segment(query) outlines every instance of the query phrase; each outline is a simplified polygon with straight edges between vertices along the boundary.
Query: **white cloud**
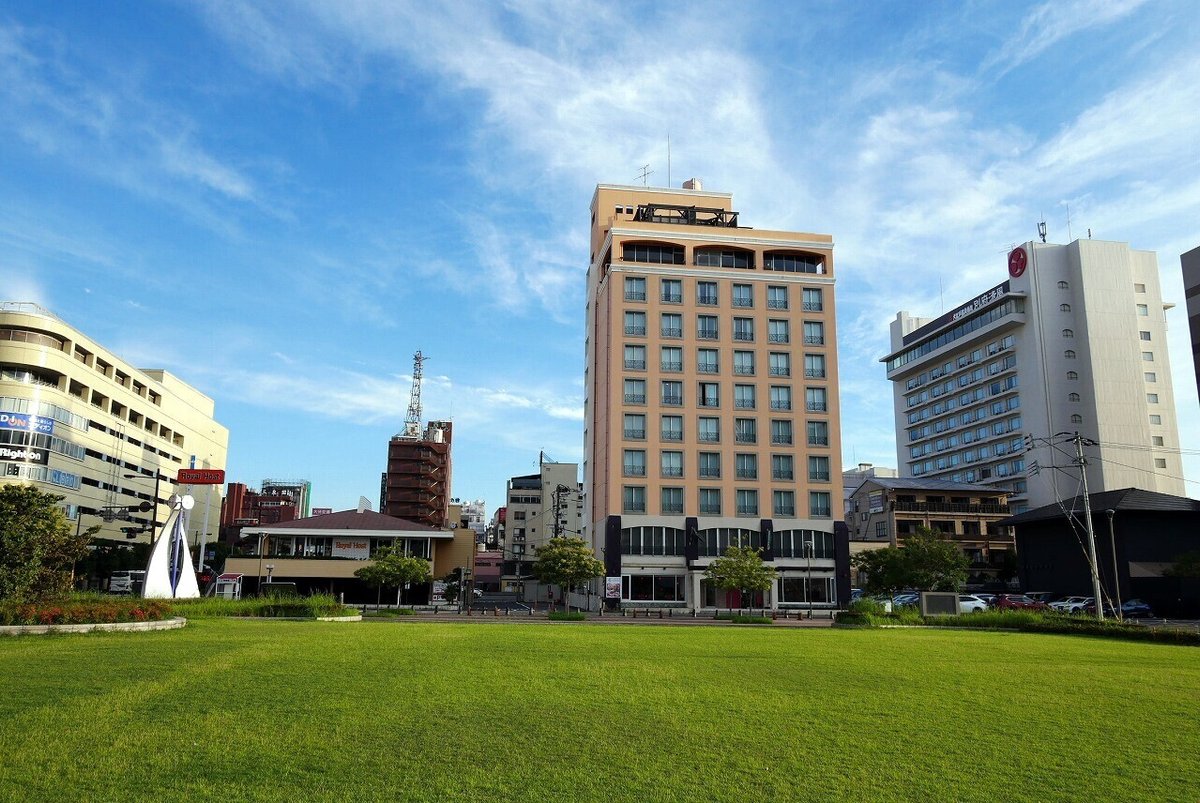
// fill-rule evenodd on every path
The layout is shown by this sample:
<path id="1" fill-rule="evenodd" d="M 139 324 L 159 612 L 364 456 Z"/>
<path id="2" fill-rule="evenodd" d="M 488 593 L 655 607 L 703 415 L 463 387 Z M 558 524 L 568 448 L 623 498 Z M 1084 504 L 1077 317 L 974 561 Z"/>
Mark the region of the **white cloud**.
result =
<path id="1" fill-rule="evenodd" d="M 980 70 L 986 72 L 998 67 L 998 74 L 1002 74 L 1034 59 L 1059 42 L 1085 30 L 1110 24 L 1128 16 L 1147 0 L 1052 0 L 1034 8 L 1022 21 L 1019 30 L 996 51 L 984 60 Z"/>

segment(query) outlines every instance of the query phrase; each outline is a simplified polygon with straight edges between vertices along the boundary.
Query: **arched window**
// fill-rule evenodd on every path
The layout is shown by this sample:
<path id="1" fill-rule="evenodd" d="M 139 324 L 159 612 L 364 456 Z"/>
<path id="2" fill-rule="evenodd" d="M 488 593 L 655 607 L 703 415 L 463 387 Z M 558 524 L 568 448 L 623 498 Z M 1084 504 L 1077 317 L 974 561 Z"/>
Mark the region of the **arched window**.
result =
<path id="1" fill-rule="evenodd" d="M 1070 312 L 1071 308 L 1069 304 L 1060 304 L 1060 312 Z"/>
<path id="2" fill-rule="evenodd" d="M 1062 329 L 1062 336 L 1065 338 L 1073 338 L 1074 334 L 1072 329 Z"/>
<path id="3" fill-rule="evenodd" d="M 1066 376 L 1067 380 L 1073 381 L 1078 380 L 1078 373 L 1074 371 L 1068 371 Z"/>
<path id="4" fill-rule="evenodd" d="M 1068 397 L 1068 402 L 1080 402 L 1080 395 L 1077 393 L 1070 393 Z"/>
<path id="5" fill-rule="evenodd" d="M 1066 350 L 1064 353 L 1064 359 L 1076 359 L 1076 352 L 1073 350 Z"/>
<path id="6" fill-rule="evenodd" d="M 1057 284 L 1059 289 L 1069 289 L 1069 285 L 1068 282 L 1060 280 Z"/>
<path id="7" fill-rule="evenodd" d="M 1078 424 L 1083 422 L 1082 416 L 1078 414 L 1073 414 L 1071 417 L 1071 423 Z"/>

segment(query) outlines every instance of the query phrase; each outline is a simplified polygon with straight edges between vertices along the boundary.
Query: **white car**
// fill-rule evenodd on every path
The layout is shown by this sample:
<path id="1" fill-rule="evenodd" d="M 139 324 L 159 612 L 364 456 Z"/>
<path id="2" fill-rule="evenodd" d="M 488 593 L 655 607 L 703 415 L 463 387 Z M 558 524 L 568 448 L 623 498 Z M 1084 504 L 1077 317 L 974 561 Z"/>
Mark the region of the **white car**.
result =
<path id="1" fill-rule="evenodd" d="M 1080 596 L 1069 596 L 1049 603 L 1049 607 L 1054 610 L 1062 612 L 1076 612 L 1091 601 L 1092 597 Z"/>
<path id="2" fill-rule="evenodd" d="M 988 604 L 982 599 L 974 595 L 960 594 L 958 598 L 958 605 L 959 613 L 967 613 L 980 612 L 988 610 Z"/>

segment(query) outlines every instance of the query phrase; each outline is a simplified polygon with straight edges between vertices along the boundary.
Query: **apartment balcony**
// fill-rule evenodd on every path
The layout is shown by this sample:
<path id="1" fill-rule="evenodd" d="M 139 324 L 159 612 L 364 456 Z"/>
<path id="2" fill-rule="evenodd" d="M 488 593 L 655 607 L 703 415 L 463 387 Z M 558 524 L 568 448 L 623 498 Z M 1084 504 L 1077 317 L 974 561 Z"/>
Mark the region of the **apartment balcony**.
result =
<path id="1" fill-rule="evenodd" d="M 778 481 L 792 481 L 794 478 L 794 471 L 777 470 L 772 472 L 772 479 Z"/>
<path id="2" fill-rule="evenodd" d="M 805 378 L 826 378 L 826 373 L 825 369 L 806 368 L 805 371 Z"/>
<path id="3" fill-rule="evenodd" d="M 624 361 L 624 368 L 630 370 L 645 370 L 646 366 L 646 360 L 636 360 L 628 359 Z"/>
<path id="4" fill-rule="evenodd" d="M 716 340 L 718 337 L 718 331 L 714 329 L 701 329 L 697 331 L 697 338 L 705 340 Z"/>
<path id="5" fill-rule="evenodd" d="M 806 335 L 803 342 L 807 345 L 825 345 L 825 339 L 823 335 Z"/>
<path id="6" fill-rule="evenodd" d="M 623 433 L 624 438 L 632 440 L 645 440 L 645 429 L 625 429 Z"/>
<path id="7" fill-rule="evenodd" d="M 733 338 L 735 341 L 742 342 L 754 342 L 754 334 L 751 332 L 735 332 Z"/>
<path id="8" fill-rule="evenodd" d="M 667 362 L 665 361 L 660 363 L 660 369 L 665 372 L 681 372 L 683 366 L 682 362 Z"/>
<path id="9" fill-rule="evenodd" d="M 627 477 L 644 477 L 646 473 L 645 465 L 637 466 L 639 465 L 625 465 L 623 468 L 623 474 Z"/>
<path id="10" fill-rule="evenodd" d="M 788 334 L 780 333 L 772 333 L 768 335 L 768 342 L 774 344 L 786 344 L 790 342 L 790 338 Z"/>
<path id="11" fill-rule="evenodd" d="M 677 304 L 682 303 L 682 294 L 667 293 L 663 293 L 660 298 L 663 303 L 670 303 Z"/>
<path id="12" fill-rule="evenodd" d="M 735 402 L 735 408 L 740 409 L 746 409 L 751 410 L 755 409 L 755 401 L 751 399 L 737 399 Z"/>
<path id="13" fill-rule="evenodd" d="M 808 402 L 806 405 L 806 412 L 827 412 L 828 405 L 824 402 Z"/>
<path id="14" fill-rule="evenodd" d="M 786 310 L 790 308 L 786 299 L 782 300 L 772 299 L 767 302 L 768 309 L 777 310 Z"/>
<path id="15" fill-rule="evenodd" d="M 624 394 L 624 402 L 627 404 L 635 404 L 644 405 L 646 400 L 645 394 L 628 394 Z"/>
<path id="16" fill-rule="evenodd" d="M 627 301 L 646 301 L 646 293 L 643 291 L 625 291 L 624 298 Z"/>
<path id="17" fill-rule="evenodd" d="M 682 467 L 668 466 L 661 467 L 661 477 L 677 478 L 683 476 L 683 471 Z"/>
<path id="18" fill-rule="evenodd" d="M 646 332 L 646 326 L 624 326 L 624 332 L 626 335 L 639 336 L 645 336 Z"/>
<path id="19" fill-rule="evenodd" d="M 660 433 L 660 438 L 662 441 L 679 442 L 683 440 L 682 432 L 668 431 L 664 431 Z"/>
<path id="20" fill-rule="evenodd" d="M 682 395 L 662 395 L 662 405 L 667 406 L 682 406 L 683 400 Z"/>
<path id="21" fill-rule="evenodd" d="M 751 479 L 749 480 L 757 479 L 758 475 L 757 471 L 754 469 L 736 469 L 736 477 L 739 479 Z"/>
<path id="22" fill-rule="evenodd" d="M 891 505 L 891 509 L 898 512 L 987 514 L 998 515 L 1009 515 L 1009 505 L 988 504 L 908 502 L 894 501 Z"/>
<path id="23" fill-rule="evenodd" d="M 660 330 L 662 337 L 669 338 L 682 338 L 682 328 L 672 328 L 668 327 Z"/>
<path id="24" fill-rule="evenodd" d="M 790 368 L 775 366 L 769 369 L 769 375 L 776 377 L 791 377 Z"/>
<path id="25" fill-rule="evenodd" d="M 802 305 L 803 311 L 814 311 L 818 312 L 823 311 L 823 302 L 804 301 Z"/>
<path id="26" fill-rule="evenodd" d="M 787 400 L 775 400 L 770 403 L 771 410 L 776 411 L 790 411 L 792 408 L 791 402 Z"/>

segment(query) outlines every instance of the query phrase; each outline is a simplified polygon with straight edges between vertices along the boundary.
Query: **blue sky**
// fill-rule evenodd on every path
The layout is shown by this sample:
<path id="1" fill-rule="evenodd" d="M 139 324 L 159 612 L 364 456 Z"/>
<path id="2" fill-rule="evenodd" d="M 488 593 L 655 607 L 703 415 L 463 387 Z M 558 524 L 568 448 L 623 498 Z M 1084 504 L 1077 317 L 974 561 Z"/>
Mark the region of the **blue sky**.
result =
<path id="1" fill-rule="evenodd" d="M 223 2 L 9 2 L 0 11 L 0 260 L 5 300 L 36 300 L 137 366 L 167 368 L 213 397 L 230 436 L 229 479 L 254 485 L 267 477 L 312 479 L 315 505 L 343 508 L 377 496 L 388 438 L 400 429 L 408 402 L 413 351 L 427 353 L 424 417 L 455 420 L 454 495 L 501 504 L 506 477 L 535 470 L 539 449 L 558 461 L 579 461 L 582 451 L 582 350 L 588 207 L 595 183 L 631 183 L 648 162 L 651 184 L 666 185 L 669 131 L 672 185 L 697 175 L 708 189 L 728 191 L 747 226 L 831 233 L 835 237 L 845 461 L 896 465 L 890 389 L 878 360 L 888 349 L 888 325 L 899 309 L 932 316 L 1003 280 L 1010 245 L 1034 238 L 1043 215 L 1053 243 L 1080 235 L 1121 241 L 1158 253 L 1166 300 L 1180 305 L 1171 314 L 1171 356 L 1183 449 L 1198 450 L 1199 419 L 1178 255 L 1200 244 L 1200 10 L 1192 0 L 1061 0 L 1040 5 L 1008 2 L 842 3 L 575 3 Z M 1200 497 L 1200 456 L 1185 455 L 1189 495 Z"/>

